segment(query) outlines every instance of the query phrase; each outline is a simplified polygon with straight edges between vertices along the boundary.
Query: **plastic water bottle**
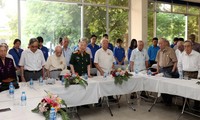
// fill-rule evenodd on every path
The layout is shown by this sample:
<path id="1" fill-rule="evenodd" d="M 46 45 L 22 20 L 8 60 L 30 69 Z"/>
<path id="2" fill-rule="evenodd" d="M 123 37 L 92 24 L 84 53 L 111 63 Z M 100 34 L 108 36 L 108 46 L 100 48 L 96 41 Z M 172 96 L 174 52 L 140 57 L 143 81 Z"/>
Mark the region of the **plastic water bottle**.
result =
<path id="1" fill-rule="evenodd" d="M 43 84 L 43 80 L 42 75 L 39 79 L 39 85 L 42 86 Z"/>
<path id="2" fill-rule="evenodd" d="M 138 75 L 139 70 L 138 69 L 136 66 L 135 70 L 135 74 Z"/>
<path id="3" fill-rule="evenodd" d="M 181 70 L 179 70 L 179 79 L 183 79 L 183 71 Z"/>
<path id="4" fill-rule="evenodd" d="M 21 97 L 21 106 L 26 106 L 26 98 L 27 100 L 25 92 L 23 90 Z"/>
<path id="5" fill-rule="evenodd" d="M 29 84 L 30 82 L 30 87 L 33 88 L 33 83 L 34 85 L 33 80 L 31 77 Z"/>
<path id="6" fill-rule="evenodd" d="M 104 72 L 104 73 L 103 77 L 105 81 L 107 78 L 107 72 Z"/>
<path id="7" fill-rule="evenodd" d="M 148 76 L 151 76 L 152 75 L 151 70 L 148 70 L 147 73 Z"/>
<path id="8" fill-rule="evenodd" d="M 14 87 L 12 82 L 10 82 L 9 87 L 9 94 L 11 98 L 14 98 Z"/>
<path id="9" fill-rule="evenodd" d="M 65 85 L 65 80 L 63 75 L 61 79 L 61 84 L 64 85 Z"/>
<path id="10" fill-rule="evenodd" d="M 84 79 L 87 80 L 88 79 L 88 75 L 86 74 L 84 74 Z"/>
<path id="11" fill-rule="evenodd" d="M 56 120 L 56 113 L 55 108 L 51 107 L 50 111 L 49 120 Z"/>

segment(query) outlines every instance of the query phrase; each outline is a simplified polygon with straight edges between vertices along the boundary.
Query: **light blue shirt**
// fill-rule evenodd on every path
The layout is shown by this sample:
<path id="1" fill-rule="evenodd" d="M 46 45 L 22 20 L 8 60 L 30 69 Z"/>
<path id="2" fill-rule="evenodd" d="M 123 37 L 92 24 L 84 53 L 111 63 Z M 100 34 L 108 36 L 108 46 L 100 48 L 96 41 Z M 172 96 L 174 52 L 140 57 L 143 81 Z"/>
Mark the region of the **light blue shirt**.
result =
<path id="1" fill-rule="evenodd" d="M 160 49 L 159 46 L 154 47 L 152 44 L 148 49 L 149 60 L 155 61 L 157 54 L 158 50 Z"/>
<path id="2" fill-rule="evenodd" d="M 63 50 L 63 56 L 65 57 L 66 61 L 66 65 L 69 66 L 69 62 L 71 58 L 72 52 L 70 48 L 66 48 L 68 49 L 63 48 L 62 52 Z"/>
<path id="3" fill-rule="evenodd" d="M 141 71 L 146 69 L 146 65 L 145 62 L 149 60 L 149 59 L 146 49 L 144 49 L 141 51 L 137 50 L 139 49 L 137 48 L 133 50 L 131 54 L 130 61 L 134 62 L 134 72 L 137 68 L 138 71 Z"/>

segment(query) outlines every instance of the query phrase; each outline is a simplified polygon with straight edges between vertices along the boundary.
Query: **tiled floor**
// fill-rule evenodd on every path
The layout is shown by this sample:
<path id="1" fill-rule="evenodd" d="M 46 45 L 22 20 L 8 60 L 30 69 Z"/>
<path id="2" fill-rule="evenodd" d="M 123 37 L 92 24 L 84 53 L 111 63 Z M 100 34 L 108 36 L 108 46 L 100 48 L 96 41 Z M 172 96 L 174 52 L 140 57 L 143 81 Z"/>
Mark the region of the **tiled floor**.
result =
<path id="1" fill-rule="evenodd" d="M 139 102 L 134 102 L 134 106 L 136 109 L 136 111 L 134 111 L 127 105 L 124 97 L 122 97 L 122 98 L 120 101 L 120 108 L 117 107 L 117 105 L 112 105 L 111 107 L 113 114 L 113 118 L 110 114 L 107 107 L 104 105 L 103 107 L 97 108 L 93 107 L 87 108 L 82 108 L 82 106 L 79 110 L 79 113 L 81 120 L 176 120 L 180 114 L 181 113 L 181 109 L 180 111 L 176 105 L 169 107 L 161 103 L 157 103 L 155 107 L 153 108 L 151 112 L 148 112 L 148 110 L 152 104 L 151 102 L 146 102 L 143 100 L 142 100 L 139 105 Z M 179 120 L 200 120 L 200 118 L 196 117 L 194 117 L 185 113 L 182 116 Z M 76 117 L 72 119 L 75 120 L 78 118 Z"/>

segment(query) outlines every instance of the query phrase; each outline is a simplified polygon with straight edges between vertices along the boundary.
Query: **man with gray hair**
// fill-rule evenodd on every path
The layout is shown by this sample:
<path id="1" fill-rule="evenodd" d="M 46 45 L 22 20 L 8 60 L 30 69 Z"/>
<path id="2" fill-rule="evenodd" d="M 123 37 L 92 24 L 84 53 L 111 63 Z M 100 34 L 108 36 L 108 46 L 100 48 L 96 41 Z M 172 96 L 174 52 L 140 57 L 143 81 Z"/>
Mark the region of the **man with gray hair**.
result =
<path id="1" fill-rule="evenodd" d="M 88 47 L 87 46 L 85 51 L 90 55 L 90 59 L 91 59 L 95 56 L 92 56 L 92 53 L 90 48 Z M 88 44 L 88 41 L 86 37 L 84 37 L 80 39 L 79 42 L 83 41 L 84 42 L 87 44 Z M 79 46 L 78 45 L 76 49 L 75 47 L 75 51 L 78 50 L 79 50 Z"/>
<path id="2" fill-rule="evenodd" d="M 149 57 L 147 52 L 145 48 L 144 50 L 144 42 L 142 40 L 138 40 L 137 43 L 137 48 L 132 51 L 130 59 L 130 65 L 131 71 L 139 72 L 145 70 L 147 70 L 148 66 L 148 63 Z"/>
<path id="3" fill-rule="evenodd" d="M 56 46 L 55 48 L 54 55 L 51 55 L 50 58 L 49 56 L 45 65 L 46 70 L 47 68 L 47 73 L 48 77 L 57 79 L 58 78 L 59 78 L 61 71 L 65 69 L 66 67 L 66 60 L 62 54 L 62 47 L 60 46 Z"/>
<path id="4" fill-rule="evenodd" d="M 109 43 L 108 39 L 104 38 L 101 41 L 102 46 L 103 47 L 98 50 L 97 51 L 95 55 L 94 63 L 98 71 L 97 74 L 99 76 L 103 76 L 105 72 L 106 73 L 111 72 L 112 68 L 114 68 L 114 64 L 115 60 L 113 53 L 109 48 L 108 50 L 108 43 Z"/>
<path id="5" fill-rule="evenodd" d="M 177 46 L 176 44 L 177 48 L 175 51 L 177 58 L 178 60 L 179 58 L 179 57 L 182 53 L 184 50 L 184 44 L 183 46 L 184 42 L 182 41 L 178 41 Z"/>
<path id="6" fill-rule="evenodd" d="M 164 77 L 168 77 L 171 78 L 175 77 L 176 73 L 177 61 L 177 59 L 174 49 L 169 47 L 166 43 L 167 40 L 165 38 L 161 38 L 158 42 L 160 49 L 157 54 L 156 60 L 157 64 L 157 73 L 163 73 L 164 75 Z M 172 95 L 166 94 L 161 94 L 162 97 L 166 105 L 168 106 L 172 104 Z"/>
<path id="7" fill-rule="evenodd" d="M 63 37 L 63 42 L 62 40 L 63 44 L 62 43 L 63 47 L 62 51 L 64 58 L 65 56 L 66 61 L 67 69 L 70 70 L 70 66 L 69 62 L 71 58 L 72 52 L 70 48 L 69 47 L 69 42 L 70 42 L 68 37 L 67 36 Z"/>
<path id="8" fill-rule="evenodd" d="M 23 82 L 28 81 L 31 79 L 36 80 L 37 80 L 41 77 L 45 77 L 44 73 L 44 69 L 45 61 L 44 56 L 41 50 L 39 49 L 38 48 L 38 44 L 39 44 L 37 39 L 35 38 L 31 38 L 29 42 L 29 49 L 23 51 L 21 56 L 19 64 L 21 71 L 21 79 Z"/>

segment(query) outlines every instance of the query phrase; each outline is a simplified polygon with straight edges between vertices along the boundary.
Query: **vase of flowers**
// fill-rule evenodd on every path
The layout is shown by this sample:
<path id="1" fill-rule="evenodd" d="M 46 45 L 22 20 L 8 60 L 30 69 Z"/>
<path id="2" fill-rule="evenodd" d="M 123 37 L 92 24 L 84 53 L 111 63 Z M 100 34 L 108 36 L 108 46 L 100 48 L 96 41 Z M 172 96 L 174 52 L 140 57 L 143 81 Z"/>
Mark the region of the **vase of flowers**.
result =
<path id="1" fill-rule="evenodd" d="M 69 87 L 71 85 L 78 84 L 84 87 L 85 89 L 88 84 L 87 81 L 81 78 L 77 73 L 75 74 L 68 73 L 64 76 L 65 82 L 65 87 Z"/>
<path id="2" fill-rule="evenodd" d="M 37 113 L 39 113 L 43 114 L 46 120 L 49 120 L 50 111 L 51 107 L 55 108 L 56 113 L 60 115 L 62 119 L 63 120 L 69 120 L 69 118 L 67 112 L 64 111 L 61 107 L 61 106 L 64 107 L 64 106 L 67 107 L 67 106 L 64 100 L 63 100 L 59 97 L 58 96 L 46 91 L 45 91 L 47 94 L 47 96 L 43 98 L 39 104 L 38 103 L 37 107 L 32 110 L 32 112 Z"/>
<path id="3" fill-rule="evenodd" d="M 112 77 L 114 77 L 114 82 L 116 85 L 119 84 L 121 85 L 123 82 L 124 81 L 128 81 L 128 79 L 131 78 L 129 77 L 133 75 L 129 73 L 128 72 L 127 70 L 125 71 L 119 68 L 113 71 L 112 72 Z"/>

